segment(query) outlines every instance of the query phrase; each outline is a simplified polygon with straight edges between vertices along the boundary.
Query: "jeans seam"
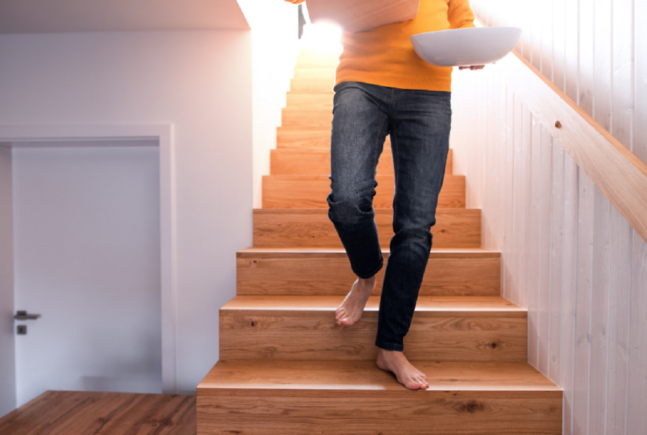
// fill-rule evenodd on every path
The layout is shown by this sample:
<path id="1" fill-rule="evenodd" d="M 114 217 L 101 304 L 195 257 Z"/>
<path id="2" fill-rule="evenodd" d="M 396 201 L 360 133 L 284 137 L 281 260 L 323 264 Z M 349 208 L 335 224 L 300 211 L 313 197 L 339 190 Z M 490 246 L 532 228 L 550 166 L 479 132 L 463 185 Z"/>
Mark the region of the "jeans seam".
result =
<path id="1" fill-rule="evenodd" d="M 397 178 L 400 166 L 399 162 L 400 154 L 398 150 L 398 142 L 395 133 L 395 128 L 392 129 L 391 137 L 392 153 L 395 151 L 394 162 L 394 196 L 392 205 L 393 211 L 393 218 L 395 221 L 396 211 L 396 206 L 397 184 Z"/>
<path id="2" fill-rule="evenodd" d="M 382 122 L 378 130 L 375 142 L 375 150 L 374 148 L 375 155 L 374 162 L 375 172 L 377 171 L 378 157 L 378 152 L 380 134 L 384 125 L 384 124 L 388 119 L 388 115 Z M 375 179 L 375 175 L 374 173 L 374 177 Z"/>

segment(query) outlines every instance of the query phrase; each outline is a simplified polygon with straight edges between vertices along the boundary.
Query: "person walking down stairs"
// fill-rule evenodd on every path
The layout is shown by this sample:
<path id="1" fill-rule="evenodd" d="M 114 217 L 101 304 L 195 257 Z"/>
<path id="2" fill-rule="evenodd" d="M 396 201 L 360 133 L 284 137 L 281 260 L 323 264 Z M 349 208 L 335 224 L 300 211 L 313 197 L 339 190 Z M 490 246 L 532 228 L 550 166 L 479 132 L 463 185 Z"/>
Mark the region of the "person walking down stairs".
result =
<path id="1" fill-rule="evenodd" d="M 306 25 L 277 135 L 277 147 L 270 151 L 270 173 L 262 179 L 262 207 L 253 209 L 253 245 L 236 252 L 236 295 L 219 310 L 219 358 L 197 387 L 197 427 L 199 435 L 231 434 L 252 435 L 374 435 L 378 434 L 409 435 L 556 435 L 561 434 L 563 391 L 528 363 L 528 311 L 501 296 L 502 252 L 482 247 L 481 210 L 466 208 L 466 175 L 453 174 L 453 150 L 447 150 L 451 115 L 451 69 L 435 68 L 422 63 L 412 49 L 407 35 L 428 30 L 472 26 L 473 15 L 467 0 L 420 0 L 418 17 L 408 22 L 381 26 L 363 33 L 343 33 L 343 48 L 321 45 L 317 26 Z"/>
<path id="2" fill-rule="evenodd" d="M 418 33 L 474 26 L 474 16 L 468 0 L 421 0 L 417 17 L 404 22 L 380 26 L 365 32 L 343 32 L 342 41 L 343 48 L 335 74 L 331 147 L 331 191 L 327 197 L 329 216 L 345 249 L 353 271 L 357 277 L 346 297 L 336 311 L 337 324 L 351 327 L 360 320 L 367 302 L 376 285 L 376 273 L 385 267 L 375 344 L 378 348 L 377 367 L 394 374 L 399 382 L 409 389 L 427 389 L 426 375 L 411 364 L 404 354 L 403 341 L 409 330 L 432 245 L 431 227 L 435 225 L 439 194 L 443 183 L 448 152 L 451 121 L 451 68 L 436 67 L 425 62 L 415 53 L 409 38 Z M 395 179 L 395 192 L 393 200 L 393 236 L 390 241 L 390 253 L 385 266 L 374 216 L 373 198 L 376 194 L 376 170 L 387 135 L 390 137 Z M 295 5 L 305 0 L 285 0 Z M 470 69 L 482 69 L 482 65 Z"/>

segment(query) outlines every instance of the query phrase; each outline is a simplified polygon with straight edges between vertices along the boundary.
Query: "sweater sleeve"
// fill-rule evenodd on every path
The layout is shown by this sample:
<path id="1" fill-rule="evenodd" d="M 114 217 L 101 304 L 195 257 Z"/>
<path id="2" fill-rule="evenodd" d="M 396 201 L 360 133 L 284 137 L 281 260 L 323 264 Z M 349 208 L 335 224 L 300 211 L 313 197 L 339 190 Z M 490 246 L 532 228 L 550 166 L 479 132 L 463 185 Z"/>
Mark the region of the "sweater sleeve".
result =
<path id="1" fill-rule="evenodd" d="M 473 21 L 475 17 L 468 0 L 449 0 L 448 18 L 452 29 L 475 27 Z M 293 0 L 285 0 L 288 1 L 295 1 Z"/>

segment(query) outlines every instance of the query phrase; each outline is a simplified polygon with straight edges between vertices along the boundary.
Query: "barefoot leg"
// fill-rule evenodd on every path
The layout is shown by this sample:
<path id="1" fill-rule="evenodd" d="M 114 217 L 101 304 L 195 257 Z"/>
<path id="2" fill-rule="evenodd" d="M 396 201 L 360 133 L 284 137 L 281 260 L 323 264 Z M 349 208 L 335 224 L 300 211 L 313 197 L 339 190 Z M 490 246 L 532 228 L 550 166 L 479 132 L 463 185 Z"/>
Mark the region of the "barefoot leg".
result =
<path id="1" fill-rule="evenodd" d="M 410 389 L 427 389 L 429 385 L 426 379 L 426 375 L 414 367 L 407 359 L 402 352 L 396 351 L 389 351 L 379 348 L 378 350 L 377 365 L 380 369 L 394 373 L 399 383 Z"/>
<path id="2" fill-rule="evenodd" d="M 349 326 L 360 320 L 367 301 L 375 286 L 376 280 L 376 276 L 366 279 L 359 278 L 355 281 L 346 297 L 336 311 L 336 316 L 337 324 Z"/>

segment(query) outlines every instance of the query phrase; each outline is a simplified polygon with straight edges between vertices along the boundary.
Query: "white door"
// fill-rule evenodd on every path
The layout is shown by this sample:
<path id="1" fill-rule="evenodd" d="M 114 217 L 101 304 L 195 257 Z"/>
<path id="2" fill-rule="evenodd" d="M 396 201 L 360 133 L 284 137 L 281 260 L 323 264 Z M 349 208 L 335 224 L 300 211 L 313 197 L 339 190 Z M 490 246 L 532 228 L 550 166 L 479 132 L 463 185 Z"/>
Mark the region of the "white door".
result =
<path id="1" fill-rule="evenodd" d="M 11 173 L 11 148 L 0 143 L 0 320 L 0 418 L 15 408 L 15 346 L 14 325 L 12 320 L 14 307 L 13 276 L 12 210 Z"/>
<path id="2" fill-rule="evenodd" d="M 22 405 L 47 390 L 68 390 L 160 393 L 162 389 L 161 360 L 160 227 L 159 147 L 153 146 L 102 146 L 87 143 L 83 145 L 49 143 L 44 146 L 20 146 L 12 149 L 12 165 L 14 281 L 14 309 L 42 315 L 37 320 L 15 321 L 14 326 L 27 325 L 27 334 L 15 336 L 17 406 Z"/>

